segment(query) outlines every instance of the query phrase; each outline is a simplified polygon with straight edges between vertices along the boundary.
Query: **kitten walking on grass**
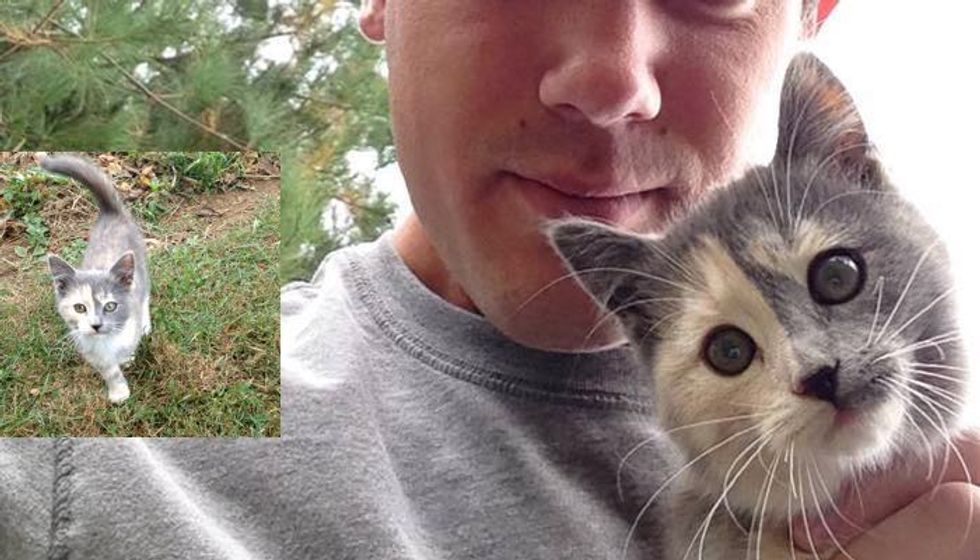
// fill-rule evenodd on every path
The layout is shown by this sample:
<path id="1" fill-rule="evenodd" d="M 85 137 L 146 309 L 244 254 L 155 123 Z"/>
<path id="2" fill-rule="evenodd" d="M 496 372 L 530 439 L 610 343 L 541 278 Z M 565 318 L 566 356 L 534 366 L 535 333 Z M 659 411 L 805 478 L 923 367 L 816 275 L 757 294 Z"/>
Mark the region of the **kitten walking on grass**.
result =
<path id="1" fill-rule="evenodd" d="M 91 163 L 75 156 L 53 156 L 43 159 L 42 166 L 48 171 L 76 179 L 93 193 L 99 208 L 99 215 L 89 237 L 89 242 L 80 267 L 76 269 L 56 255 L 48 255 L 48 261 L 54 284 L 57 310 L 69 328 L 71 337 L 83 359 L 98 371 L 107 384 L 109 400 L 114 403 L 124 402 L 131 393 L 120 366 L 131 361 L 142 337 L 150 333 L 149 293 L 150 287 L 145 242 L 139 227 L 124 206 L 110 180 Z"/>

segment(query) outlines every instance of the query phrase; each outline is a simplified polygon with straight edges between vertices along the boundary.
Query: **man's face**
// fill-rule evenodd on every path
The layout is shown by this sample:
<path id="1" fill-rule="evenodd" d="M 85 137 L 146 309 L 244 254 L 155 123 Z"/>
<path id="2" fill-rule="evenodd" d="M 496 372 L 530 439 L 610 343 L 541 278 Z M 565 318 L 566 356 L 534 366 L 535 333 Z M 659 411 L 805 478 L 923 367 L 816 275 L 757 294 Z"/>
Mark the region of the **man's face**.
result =
<path id="1" fill-rule="evenodd" d="M 445 298 L 480 312 L 510 337 L 529 345 L 562 350 L 607 344 L 619 337 L 602 323 L 589 335 L 599 317 L 597 309 L 572 279 L 557 282 L 566 272 L 539 229 L 545 220 L 570 215 L 592 217 L 636 231 L 659 232 L 691 202 L 738 171 L 744 132 L 760 97 L 781 68 L 789 41 L 799 32 L 800 5 L 782 0 L 410 0 L 371 0 L 362 17 L 362 28 L 369 37 L 386 40 L 388 54 L 392 117 L 398 157 L 421 228 L 415 227 L 413 247 L 429 247 L 434 254 L 417 260 L 417 267 L 441 268 Z M 441 273 L 416 270 L 423 278 Z"/>

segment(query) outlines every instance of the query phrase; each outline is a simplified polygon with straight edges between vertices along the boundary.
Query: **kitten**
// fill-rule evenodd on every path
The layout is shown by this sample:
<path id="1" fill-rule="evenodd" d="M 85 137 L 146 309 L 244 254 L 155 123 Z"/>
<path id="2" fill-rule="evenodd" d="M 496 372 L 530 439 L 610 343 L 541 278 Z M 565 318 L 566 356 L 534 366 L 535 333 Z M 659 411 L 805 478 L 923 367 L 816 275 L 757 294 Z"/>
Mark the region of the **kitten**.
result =
<path id="1" fill-rule="evenodd" d="M 89 236 L 89 242 L 80 268 L 76 269 L 54 254 L 47 257 L 53 279 L 57 309 L 70 331 L 70 335 L 84 360 L 97 370 L 107 384 L 109 400 L 114 403 L 124 402 L 131 393 L 120 366 L 131 360 L 142 337 L 151 331 L 149 304 L 150 281 L 148 271 L 145 241 L 139 227 L 124 206 L 110 180 L 91 163 L 73 156 L 46 157 L 41 164 L 47 171 L 75 178 L 92 192 L 99 208 L 99 216 Z"/>
<path id="2" fill-rule="evenodd" d="M 967 375 L 954 312 L 946 252 L 934 231 L 886 179 L 850 95 L 828 69 L 812 55 L 800 54 L 792 61 L 783 84 L 777 151 L 771 163 L 714 192 L 660 238 L 631 234 L 582 219 L 559 220 L 546 227 L 553 244 L 578 281 L 620 322 L 643 363 L 654 375 L 658 419 L 689 462 L 670 478 L 665 497 L 673 514 L 668 529 L 668 558 L 725 559 L 743 555 L 768 559 L 791 557 L 791 518 L 800 512 L 817 525 L 835 493 L 852 474 L 887 468 L 903 453 L 930 458 L 945 447 L 958 421 Z M 838 552 L 834 546 L 821 559 Z M 796 558 L 814 558 L 796 551 Z"/>

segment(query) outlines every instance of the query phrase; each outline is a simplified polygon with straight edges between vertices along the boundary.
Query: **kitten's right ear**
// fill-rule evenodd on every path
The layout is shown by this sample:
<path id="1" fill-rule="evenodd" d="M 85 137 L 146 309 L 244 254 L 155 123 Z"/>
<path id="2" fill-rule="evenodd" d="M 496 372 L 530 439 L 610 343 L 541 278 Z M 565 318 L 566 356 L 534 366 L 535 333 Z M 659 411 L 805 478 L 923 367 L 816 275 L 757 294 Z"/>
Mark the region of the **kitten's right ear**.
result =
<path id="1" fill-rule="evenodd" d="M 666 288 L 650 271 L 662 270 L 660 255 L 653 245 L 655 241 L 632 233 L 620 231 L 590 220 L 577 219 L 551 221 L 545 227 L 545 233 L 558 254 L 578 280 L 600 305 L 617 315 L 630 330 L 644 332 L 648 329 L 652 321 L 651 312 L 643 301 Z"/>
<path id="2" fill-rule="evenodd" d="M 69 285 L 76 274 L 75 268 L 59 257 L 51 253 L 47 257 L 48 264 L 57 292 L 62 295 L 65 293 Z"/>

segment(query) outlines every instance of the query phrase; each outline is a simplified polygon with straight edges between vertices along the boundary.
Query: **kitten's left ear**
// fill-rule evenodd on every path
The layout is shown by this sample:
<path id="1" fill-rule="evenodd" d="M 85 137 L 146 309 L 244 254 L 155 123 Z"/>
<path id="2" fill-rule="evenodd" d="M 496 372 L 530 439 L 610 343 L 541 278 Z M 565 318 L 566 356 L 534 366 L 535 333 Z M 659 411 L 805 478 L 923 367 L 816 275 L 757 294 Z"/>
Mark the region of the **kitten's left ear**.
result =
<path id="1" fill-rule="evenodd" d="M 134 279 L 135 262 L 134 253 L 131 251 L 126 251 L 111 268 L 109 272 L 114 281 L 126 288 L 130 288 Z"/>
<path id="2" fill-rule="evenodd" d="M 825 170 L 838 170 L 852 180 L 868 188 L 884 188 L 888 185 L 882 168 L 855 104 L 845 87 L 817 57 L 808 53 L 800 53 L 793 58 L 786 73 L 780 101 L 779 132 L 774 164 L 784 166 L 785 162 L 808 157 L 815 158 Z"/>
<path id="3" fill-rule="evenodd" d="M 650 273 L 640 272 L 660 269 L 658 254 L 651 245 L 655 241 L 630 233 L 620 231 L 592 221 L 581 219 L 556 220 L 546 224 L 544 231 L 556 251 L 579 282 L 601 306 L 616 314 L 631 331 L 646 332 L 652 321 L 652 312 L 644 303 L 651 295 L 663 289 Z"/>

